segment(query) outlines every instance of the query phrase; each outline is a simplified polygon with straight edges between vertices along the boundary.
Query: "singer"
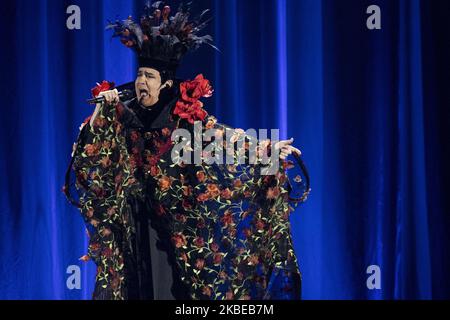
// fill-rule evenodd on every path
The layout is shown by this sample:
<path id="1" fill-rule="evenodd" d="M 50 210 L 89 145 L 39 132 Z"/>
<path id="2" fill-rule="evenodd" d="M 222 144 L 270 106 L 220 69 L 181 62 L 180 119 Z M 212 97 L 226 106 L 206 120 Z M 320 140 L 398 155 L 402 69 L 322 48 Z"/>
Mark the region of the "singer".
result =
<path id="1" fill-rule="evenodd" d="M 159 1 L 155 6 L 145 8 L 145 13 L 139 23 L 130 19 L 111 23 L 109 27 L 125 46 L 134 50 L 138 56 L 139 67 L 135 81 L 135 97 L 128 99 L 120 96 L 111 83 L 105 81 L 92 90 L 94 97 L 100 99 L 93 114 L 85 121 L 75 144 L 64 190 L 69 200 L 79 208 L 85 221 L 90 239 L 88 251 L 83 260 L 93 260 L 97 266 L 96 286 L 92 299 L 300 299 L 301 277 L 292 244 L 289 217 L 290 210 L 289 191 L 295 187 L 303 188 L 304 201 L 309 191 L 300 175 L 293 181 L 288 180 L 286 171 L 292 164 L 285 159 L 292 153 L 301 153 L 292 144 L 292 140 L 277 142 L 275 150 L 279 152 L 280 164 L 275 175 L 261 175 L 262 165 L 212 165 L 205 162 L 190 164 L 176 163 L 171 151 L 173 147 L 172 132 L 182 128 L 192 133 L 195 122 L 201 122 L 205 130 L 216 128 L 218 135 L 224 134 L 224 130 L 214 117 L 206 112 L 200 99 L 210 97 L 213 91 L 209 81 L 199 74 L 194 80 L 182 81 L 176 78 L 176 71 L 184 55 L 203 44 L 211 44 L 211 37 L 197 35 L 204 27 L 204 13 L 195 19 L 188 6 L 182 5 L 174 17 L 170 17 L 171 7 L 158 8 Z M 246 138 L 236 129 L 236 138 L 233 143 Z M 75 201 L 71 188 L 75 187 L 79 195 Z M 268 141 L 267 150 L 272 146 Z"/>

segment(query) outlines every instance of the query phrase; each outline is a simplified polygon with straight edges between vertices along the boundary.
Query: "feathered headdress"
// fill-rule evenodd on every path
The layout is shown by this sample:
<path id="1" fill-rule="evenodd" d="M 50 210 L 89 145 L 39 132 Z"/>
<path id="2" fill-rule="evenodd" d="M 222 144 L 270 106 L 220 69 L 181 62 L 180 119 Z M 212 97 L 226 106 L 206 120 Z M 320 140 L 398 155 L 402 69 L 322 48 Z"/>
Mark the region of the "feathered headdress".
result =
<path id="1" fill-rule="evenodd" d="M 161 71 L 165 70 L 174 73 L 182 58 L 186 53 L 199 47 L 205 43 L 216 49 L 212 44 L 212 38 L 210 35 L 198 36 L 199 32 L 206 27 L 211 18 L 204 19 L 209 10 L 205 10 L 198 16 L 191 18 L 191 8 L 192 2 L 180 4 L 177 13 L 171 17 L 171 8 L 162 1 L 158 1 L 152 4 L 149 1 L 144 8 L 144 13 L 139 22 L 134 21 L 131 16 L 127 19 L 123 21 L 118 20 L 114 22 L 110 21 L 106 29 L 114 29 L 113 37 L 120 37 L 122 43 L 126 46 L 135 50 L 138 55 L 139 67 L 150 67 Z"/>

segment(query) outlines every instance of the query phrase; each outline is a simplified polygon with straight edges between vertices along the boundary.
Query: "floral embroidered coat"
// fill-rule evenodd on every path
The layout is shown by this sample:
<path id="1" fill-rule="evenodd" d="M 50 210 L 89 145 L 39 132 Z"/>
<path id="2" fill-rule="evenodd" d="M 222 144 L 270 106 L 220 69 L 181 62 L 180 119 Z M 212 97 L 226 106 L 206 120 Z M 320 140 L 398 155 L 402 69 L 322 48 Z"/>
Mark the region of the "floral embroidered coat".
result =
<path id="1" fill-rule="evenodd" d="M 242 165 L 237 163 L 238 153 L 234 153 L 236 164 L 220 165 L 174 163 L 172 134 L 175 129 L 183 128 L 193 133 L 193 121 L 202 121 L 204 128 L 218 128 L 221 135 L 225 129 L 211 116 L 206 115 L 198 98 L 211 95 L 209 83 L 200 76 L 193 81 L 181 83 L 161 105 L 159 113 L 148 121 L 137 102 L 103 105 L 92 126 L 86 121 L 74 146 L 72 161 L 64 190 L 73 203 L 78 206 L 86 223 L 90 242 L 87 255 L 81 258 L 86 261 L 92 259 L 97 265 L 96 287 L 93 299 L 126 299 L 143 298 L 134 293 L 138 276 L 136 259 L 142 249 L 137 220 L 146 214 L 169 255 L 175 282 L 182 283 L 177 289 L 186 291 L 182 299 L 300 299 L 301 278 L 291 239 L 289 192 L 295 182 L 304 188 L 303 177 L 298 175 L 294 182 L 289 180 L 286 173 L 289 163 L 283 161 L 276 175 L 268 176 L 261 175 L 262 164 Z M 75 185 L 79 195 L 78 202 L 70 197 L 71 184 Z M 241 131 L 236 131 L 234 142 L 245 138 Z M 136 203 L 147 204 L 136 211 Z M 305 200 L 309 190 L 301 190 Z"/>

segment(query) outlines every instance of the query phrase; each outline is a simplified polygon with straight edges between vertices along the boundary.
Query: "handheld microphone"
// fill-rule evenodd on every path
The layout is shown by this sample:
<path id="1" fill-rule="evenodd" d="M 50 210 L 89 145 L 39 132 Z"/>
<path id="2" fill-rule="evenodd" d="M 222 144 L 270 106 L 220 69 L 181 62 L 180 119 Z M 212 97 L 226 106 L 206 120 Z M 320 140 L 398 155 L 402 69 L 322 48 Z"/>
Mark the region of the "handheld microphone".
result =
<path id="1" fill-rule="evenodd" d="M 135 93 L 132 90 L 126 89 L 122 91 L 120 91 L 118 92 L 119 98 L 120 100 L 125 101 L 129 100 L 135 97 Z M 105 101 L 105 99 L 102 95 L 102 97 L 100 97 L 89 99 L 87 101 L 88 104 L 94 105 L 98 103 L 101 103 Z"/>

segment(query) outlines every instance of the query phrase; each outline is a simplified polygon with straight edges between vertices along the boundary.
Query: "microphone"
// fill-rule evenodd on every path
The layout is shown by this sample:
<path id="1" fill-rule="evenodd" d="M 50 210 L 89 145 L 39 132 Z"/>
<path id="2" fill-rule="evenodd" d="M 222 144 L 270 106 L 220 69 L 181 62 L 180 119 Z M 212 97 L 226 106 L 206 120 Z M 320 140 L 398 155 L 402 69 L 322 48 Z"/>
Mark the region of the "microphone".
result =
<path id="1" fill-rule="evenodd" d="M 126 89 L 122 91 L 119 91 L 118 96 L 119 94 L 119 99 L 122 101 L 126 101 L 131 99 L 135 97 L 135 92 L 131 90 L 127 89 Z M 101 103 L 105 101 L 105 99 L 102 95 L 102 97 L 100 97 L 89 99 L 87 101 L 88 104 L 94 105 L 98 103 Z"/>

